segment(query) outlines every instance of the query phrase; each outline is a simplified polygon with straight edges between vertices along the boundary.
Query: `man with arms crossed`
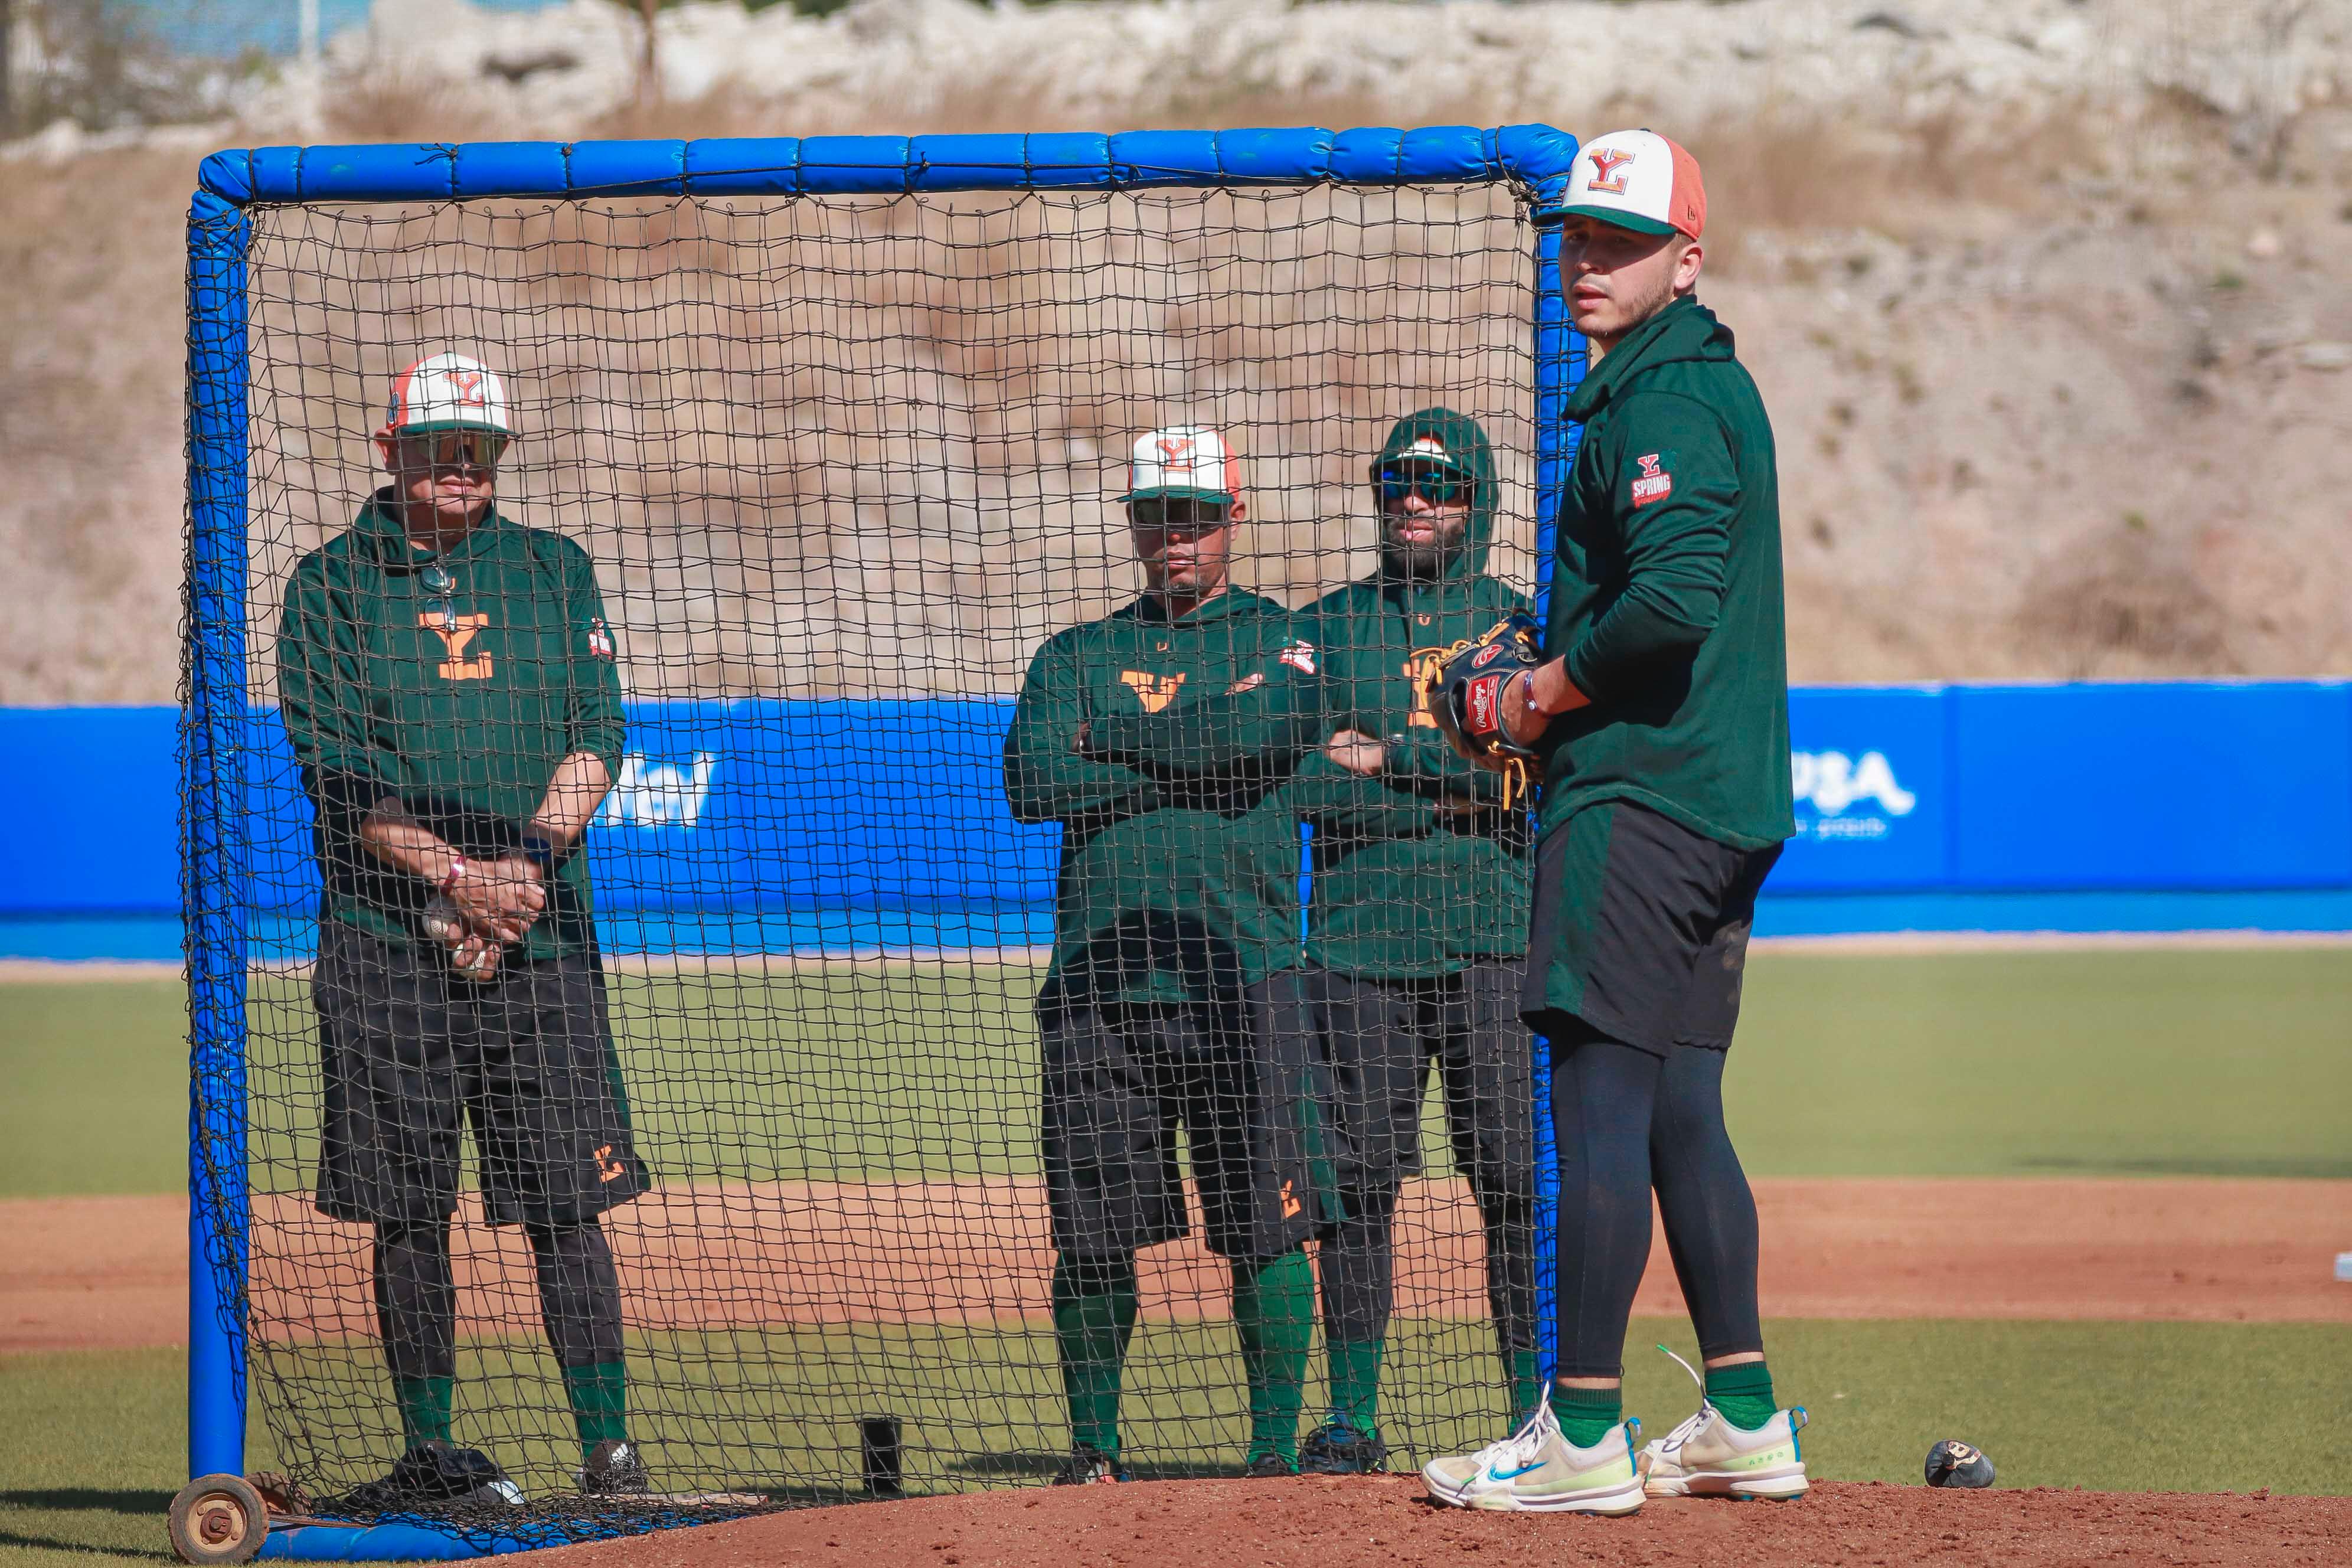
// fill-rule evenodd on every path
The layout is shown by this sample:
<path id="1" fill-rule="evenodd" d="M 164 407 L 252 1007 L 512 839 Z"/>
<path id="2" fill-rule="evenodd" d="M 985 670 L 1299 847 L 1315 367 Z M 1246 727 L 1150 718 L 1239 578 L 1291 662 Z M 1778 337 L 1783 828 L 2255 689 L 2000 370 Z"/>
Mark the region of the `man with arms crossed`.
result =
<path id="1" fill-rule="evenodd" d="M 1197 733 L 1142 734 L 1143 721 L 1189 692 L 1260 684 L 1284 663 L 1313 665 L 1281 606 L 1228 584 L 1234 528 L 1244 513 L 1236 462 L 1215 430 L 1184 425 L 1138 440 L 1124 500 L 1148 591 L 1119 612 L 1048 638 L 1029 666 L 1003 752 L 1007 795 L 1018 820 L 1063 825 L 1053 961 L 1036 1002 L 1043 1054 L 1043 1157 L 1056 1258 L 1051 1300 L 1073 1437 L 1061 1484 L 1128 1479 L 1118 1421 L 1122 1367 L 1138 1311 L 1136 1251 L 1187 1234 L 1174 1133 L 1182 1122 L 1205 1216 L 1206 1245 L 1232 1265 L 1234 1313 L 1250 1394 L 1249 1474 L 1292 1474 L 1313 1312 L 1313 1273 L 1302 1247 L 1320 1218 L 1312 1174 L 1311 1028 L 1298 972 L 1297 830 L 1279 795 L 1287 769 L 1207 764 Z"/>
<path id="2" fill-rule="evenodd" d="M 1530 846 L 1526 810 L 1501 777 L 1454 755 L 1423 702 L 1420 675 L 1442 649 L 1527 606 L 1515 592 L 1483 571 L 1500 497 L 1491 445 L 1475 420 L 1434 406 L 1400 418 L 1370 468 L 1381 536 L 1381 569 L 1297 614 L 1298 635 L 1317 649 L 1316 674 L 1284 665 L 1272 680 L 1141 721 L 1146 731 L 1196 730 L 1220 763 L 1297 766 L 1286 799 L 1313 830 L 1313 892 L 1307 917 L 1307 967 L 1328 1079 L 1335 1210 L 1323 1227 L 1318 1258 L 1332 1408 L 1301 1449 L 1302 1472 L 1354 1475 L 1384 1467 L 1377 1399 L 1393 1297 L 1393 1216 L 1402 1177 L 1418 1167 L 1420 1109 L 1431 1067 L 1437 1068 L 1456 1164 L 1469 1184 L 1485 1231 L 1488 1298 L 1512 1410 L 1522 1419 L 1539 1400 L 1535 1326 L 1530 1036 L 1521 1020 Z"/>
<path id="3" fill-rule="evenodd" d="M 1570 169 L 1562 217 L 1560 275 L 1573 321 L 1598 359 L 1565 409 L 1585 430 L 1560 511 L 1542 662 L 1503 679 L 1489 723 L 1544 760 L 1525 1017 L 1550 1041 L 1559 1178 L 1558 1373 L 1547 1405 L 1519 1432 L 1475 1454 L 1433 1461 L 1423 1474 L 1432 1495 L 1454 1506 L 1624 1513 L 1653 1494 L 1794 1498 L 1807 1487 L 1797 1436 L 1804 1411 L 1777 1407 L 1759 1336 L 1757 1211 L 1724 1123 L 1721 1091 L 1758 890 L 1793 829 L 1777 480 L 1771 427 L 1753 383 L 1735 358 L 1732 333 L 1695 300 L 1706 205 L 1696 163 L 1679 145 L 1648 132 L 1618 132 L 1587 143 Z M 1637 1423 L 1623 1420 L 1620 1379 L 1632 1305 L 1649 1255 L 1653 1189 L 1706 1365 L 1701 1410 L 1636 1457 Z"/>
<path id="4" fill-rule="evenodd" d="M 373 1296 L 405 1445 L 390 1474 L 344 1500 L 362 1511 L 520 1496 L 485 1455 L 451 1447 L 457 1310 L 448 1227 L 458 1199 L 461 1123 L 471 1121 L 488 1222 L 523 1225 L 535 1259 L 539 1296 L 582 1446 L 586 1492 L 645 1492 L 646 1473 L 626 1433 L 621 1291 L 599 1215 L 645 1191 L 611 1038 L 581 837 L 614 775 L 625 734 L 614 648 L 589 556 L 565 537 L 518 525 L 493 510 L 496 465 L 513 433 L 502 382 L 478 360 L 441 353 L 400 374 L 376 444 L 390 478 L 345 531 L 299 562 L 289 584 L 276 649 L 281 712 L 316 813 L 315 847 L 325 887 L 314 999 L 320 1024 L 324 1109 L 317 1205 L 331 1218 L 373 1226 Z"/>

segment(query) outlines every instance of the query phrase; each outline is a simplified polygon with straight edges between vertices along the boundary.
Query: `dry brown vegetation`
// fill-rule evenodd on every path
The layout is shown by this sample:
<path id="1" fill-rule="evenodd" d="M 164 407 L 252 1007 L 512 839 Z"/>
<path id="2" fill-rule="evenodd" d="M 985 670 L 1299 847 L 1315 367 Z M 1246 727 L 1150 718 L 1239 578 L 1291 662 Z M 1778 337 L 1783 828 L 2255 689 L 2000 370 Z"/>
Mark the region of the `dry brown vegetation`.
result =
<path id="1" fill-rule="evenodd" d="M 382 313 L 281 312 L 263 375 L 282 441 L 256 500 L 265 579 L 340 519 L 367 481 L 362 437 L 394 360 L 428 340 L 498 342 L 537 431 L 514 478 L 526 511 L 599 544 L 641 690 L 835 690 L 857 680 L 805 652 L 833 646 L 895 689 L 1003 689 L 1049 625 L 1107 604 L 1129 583 L 1098 497 L 1129 431 L 1185 413 L 1236 425 L 1263 503 L 1254 580 L 1295 598 L 1363 564 L 1360 458 L 1406 404 L 1524 381 L 1508 257 L 1348 259 L 1396 243 L 1382 226 L 1299 225 L 1348 199 L 1323 194 L 1219 207 L 1220 234 L 1184 235 L 1169 202 L 1080 212 L 1040 202 L 984 223 L 966 203 L 867 213 L 667 207 L 501 220 L 527 244 L 495 286 L 451 281 L 485 265 L 451 242 L 491 232 L 489 216 L 419 215 L 372 234 L 373 255 L 284 246 L 286 286 Z M 2124 118 L 2089 102 L 2046 104 L 2032 121 L 1948 109 L 1881 123 L 1794 100 L 1690 132 L 1714 196 L 1706 300 L 1735 327 L 1774 413 L 1780 448 L 1793 674 L 1810 681 L 2352 671 L 2352 383 L 2338 349 L 2352 339 L 2352 112 L 2323 107 L 2265 128 L 2181 97 Z M 173 689 L 180 523 L 180 223 L 191 169 L 184 155 L 126 152 L 0 165 L 0 536 L 12 626 L 0 702 L 162 700 Z M 697 103 L 612 112 L 594 134 L 1054 128 L 1086 121 L 979 80 L 910 115 L 875 106 L 789 113 L 730 89 Z M 1250 89 L 1136 115 L 1161 123 L 1488 121 L 1477 104 Z M 336 100 L 331 140 L 512 134 L 467 94 L 390 78 Z M 1467 324 L 1403 342 L 1391 319 L 1463 285 Z M 1527 538 L 1526 458 L 1501 398 L 1495 432 L 1515 448 L 1512 533 Z M 1268 289 L 1330 286 L 1246 305 L 1230 267 L 1245 262 Z M 1561 105 L 1549 119 L 1577 125 L 1639 107 Z"/>
<path id="2" fill-rule="evenodd" d="M 381 385 L 412 355 L 446 344 L 478 353 L 509 374 L 525 437 L 500 479 L 518 515 L 583 539 L 599 563 L 633 689 L 647 696 L 1011 691 L 1043 636 L 1115 608 L 1136 586 L 1111 506 L 1136 433 L 1189 421 L 1223 428 L 1247 456 L 1251 584 L 1298 602 L 1367 565 L 1371 527 L 1362 468 L 1399 413 L 1443 402 L 1482 418 L 1503 450 L 1508 518 L 1498 570 L 1532 577 L 1528 283 L 1517 213 L 1507 192 L 1310 192 L 783 203 L 629 201 L 259 215 L 252 255 L 256 596 L 260 628 L 295 556 L 341 527 L 370 482 L 367 438 Z"/>

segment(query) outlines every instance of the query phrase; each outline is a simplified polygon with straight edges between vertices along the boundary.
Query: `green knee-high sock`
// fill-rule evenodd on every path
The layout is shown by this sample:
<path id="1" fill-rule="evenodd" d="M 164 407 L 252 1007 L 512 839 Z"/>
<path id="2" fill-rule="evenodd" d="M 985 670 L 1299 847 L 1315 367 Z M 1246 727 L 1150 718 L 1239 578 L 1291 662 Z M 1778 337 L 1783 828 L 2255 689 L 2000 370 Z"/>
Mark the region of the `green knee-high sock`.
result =
<path id="1" fill-rule="evenodd" d="M 411 1449 L 428 1440 L 448 1441 L 451 1432 L 455 1379 L 445 1375 L 415 1378 L 394 1377 L 393 1381 L 395 1401 L 401 1418 L 405 1447 Z"/>
<path id="2" fill-rule="evenodd" d="M 1353 1342 L 1333 1340 L 1327 1344 L 1330 1388 L 1330 1420 L 1366 1436 L 1377 1436 L 1379 1383 L 1384 1352 L 1383 1340 Z"/>
<path id="3" fill-rule="evenodd" d="M 1132 1257 L 1106 1263 L 1057 1260 L 1053 1287 L 1053 1313 L 1074 1446 L 1088 1446 L 1114 1458 L 1119 1453 L 1118 1410 L 1123 1364 L 1138 1314 L 1138 1289 Z"/>
<path id="4" fill-rule="evenodd" d="M 1531 1351 L 1507 1352 L 1506 1361 L 1515 1428 L 1534 1414 L 1543 1396 L 1538 1352 Z"/>
<path id="5" fill-rule="evenodd" d="M 562 1375 L 584 1459 L 604 1440 L 626 1441 L 626 1376 L 625 1363 L 617 1361 L 562 1369 Z"/>
<path id="6" fill-rule="evenodd" d="M 1252 1429 L 1247 1458 L 1252 1460 L 1271 1453 L 1296 1464 L 1298 1420 L 1315 1313 L 1315 1281 L 1311 1265 L 1305 1252 L 1294 1250 L 1269 1260 L 1234 1260 L 1234 1309 L 1249 1391 Z"/>
<path id="7" fill-rule="evenodd" d="M 1765 1363 L 1760 1361 L 1706 1369 L 1704 1374 L 1706 1400 L 1737 1427 L 1752 1431 L 1764 1426 L 1777 1413 L 1771 1377 Z"/>
<path id="8" fill-rule="evenodd" d="M 1563 1387 L 1556 1383 L 1549 1393 L 1549 1403 L 1567 1441 L 1577 1447 L 1589 1448 L 1599 1443 L 1623 1420 L 1622 1387 L 1593 1389 Z"/>

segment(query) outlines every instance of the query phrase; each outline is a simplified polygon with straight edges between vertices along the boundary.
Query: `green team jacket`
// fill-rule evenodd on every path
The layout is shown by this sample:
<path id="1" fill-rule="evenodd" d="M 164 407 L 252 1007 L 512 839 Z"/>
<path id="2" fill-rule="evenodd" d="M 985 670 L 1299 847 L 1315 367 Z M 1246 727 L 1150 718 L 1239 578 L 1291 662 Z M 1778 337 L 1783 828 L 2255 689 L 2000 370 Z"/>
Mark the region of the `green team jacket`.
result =
<path id="1" fill-rule="evenodd" d="M 1276 603 L 1231 588 L 1176 622 L 1149 595 L 1102 620 L 1060 632 L 1040 647 L 1030 664 L 1003 752 L 1006 795 L 1018 821 L 1063 824 L 1054 955 L 1038 1009 L 1217 1000 L 1299 963 L 1298 835 L 1279 792 L 1291 769 L 1284 761 L 1213 761 L 1173 734 L 1147 739 L 1122 730 L 1123 721 L 1165 709 L 1190 690 L 1216 689 L 1275 670 L 1294 636 L 1288 615 Z M 1092 725 L 1088 755 L 1074 755 L 1071 745 L 1082 721 Z"/>
<path id="2" fill-rule="evenodd" d="M 1484 574 L 1500 495 L 1491 445 L 1475 420 L 1441 407 L 1399 420 L 1372 467 L 1376 513 L 1378 468 L 1432 438 L 1469 468 L 1475 480 L 1465 546 L 1440 580 L 1413 580 L 1379 573 L 1333 592 L 1292 617 L 1296 635 L 1314 649 L 1314 672 L 1284 664 L 1265 687 L 1234 696 L 1214 693 L 1120 729 L 1123 743 L 1165 748 L 1188 743 L 1218 766 L 1298 759 L 1284 804 L 1312 826 L 1313 892 L 1307 913 L 1307 956 L 1321 967 L 1390 980 L 1454 973 L 1475 958 L 1524 952 L 1529 901 L 1528 830 L 1523 807 L 1504 808 L 1500 777 L 1461 760 L 1445 742 L 1423 704 L 1416 679 L 1454 642 L 1478 635 L 1527 603 L 1505 584 Z M 1343 727 L 1381 738 L 1387 749 L 1382 773 L 1369 778 L 1343 769 L 1321 753 L 1321 742 Z"/>
<path id="3" fill-rule="evenodd" d="M 1735 357 L 1733 334 L 1709 311 L 1685 297 L 1626 336 L 1567 399 L 1566 415 L 1585 428 L 1559 512 L 1544 647 L 1548 656 L 1565 656 L 1569 676 L 1591 704 L 1553 720 L 1545 737 L 1540 830 L 1547 835 L 1587 805 L 1632 800 L 1714 840 L 1739 848 L 1764 848 L 1793 834 L 1780 534 L 1773 434 L 1756 386 Z"/>
<path id="4" fill-rule="evenodd" d="M 415 921 L 431 889 L 369 856 L 356 841 L 359 821 L 386 794 L 464 854 L 489 857 L 516 847 L 560 761 L 572 752 L 594 752 L 617 778 L 625 734 L 620 683 L 592 563 L 579 544 L 551 531 L 521 527 L 493 511 L 439 560 L 457 580 L 453 593 L 436 597 L 420 579 L 435 557 L 411 548 L 382 493 L 364 506 L 348 531 L 300 559 L 289 582 L 276 647 L 281 715 L 318 816 L 313 838 L 324 881 L 323 915 L 404 944 L 420 940 Z M 533 959 L 584 950 L 593 944 L 592 898 L 584 854 L 572 853 L 557 866 L 546 910 L 521 944 Z M 436 612 L 443 596 L 457 625 Z"/>

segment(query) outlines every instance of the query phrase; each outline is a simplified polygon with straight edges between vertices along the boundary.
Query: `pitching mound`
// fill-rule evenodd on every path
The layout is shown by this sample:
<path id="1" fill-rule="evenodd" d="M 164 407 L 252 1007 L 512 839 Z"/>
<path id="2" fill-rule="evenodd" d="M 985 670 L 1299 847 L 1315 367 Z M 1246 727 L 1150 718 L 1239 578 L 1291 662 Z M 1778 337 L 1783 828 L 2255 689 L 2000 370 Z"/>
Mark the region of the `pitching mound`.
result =
<path id="1" fill-rule="evenodd" d="M 603 1568 L 721 1568 L 782 1563 L 870 1568 L 884 1563 L 934 1568 L 1233 1568 L 1475 1563 L 1485 1568 L 1570 1563 L 1666 1565 L 1731 1562 L 1880 1568 L 2153 1563 L 2202 1567 L 2319 1568 L 2341 1563 L 2352 1531 L 2352 1498 L 2096 1493 L 2047 1489 L 1950 1492 L 1882 1484 L 1823 1483 L 1799 1503 L 1654 1502 L 1630 1520 L 1472 1513 L 1429 1505 L 1415 1477 L 1350 1479 L 1178 1481 L 1105 1488 L 1034 1489 L 807 1510 L 569 1550 L 562 1555 Z"/>

